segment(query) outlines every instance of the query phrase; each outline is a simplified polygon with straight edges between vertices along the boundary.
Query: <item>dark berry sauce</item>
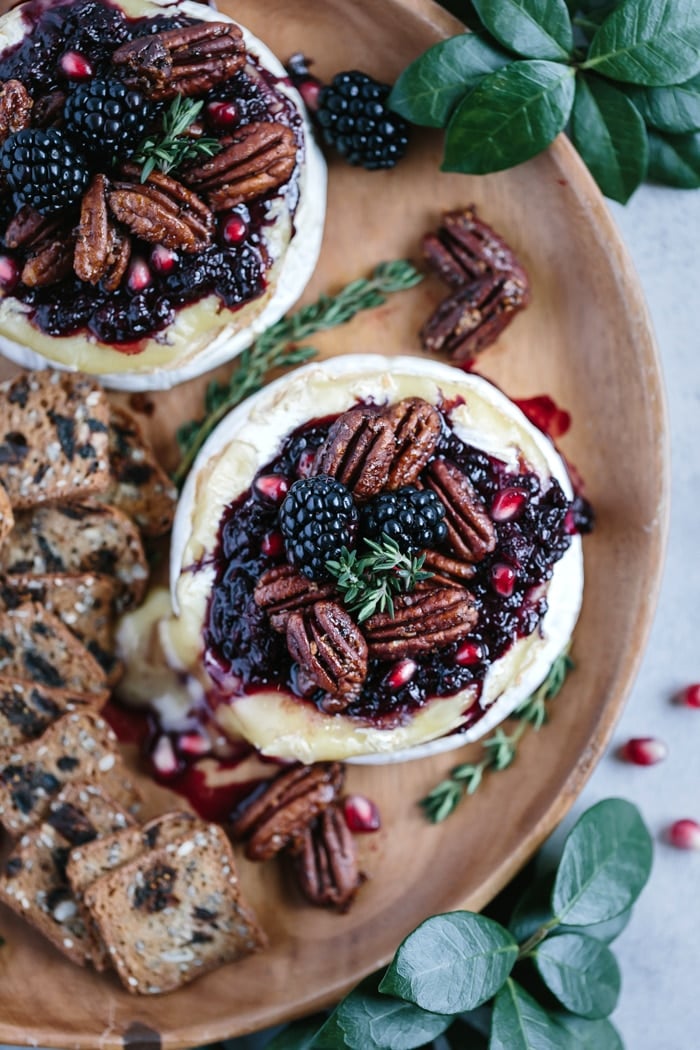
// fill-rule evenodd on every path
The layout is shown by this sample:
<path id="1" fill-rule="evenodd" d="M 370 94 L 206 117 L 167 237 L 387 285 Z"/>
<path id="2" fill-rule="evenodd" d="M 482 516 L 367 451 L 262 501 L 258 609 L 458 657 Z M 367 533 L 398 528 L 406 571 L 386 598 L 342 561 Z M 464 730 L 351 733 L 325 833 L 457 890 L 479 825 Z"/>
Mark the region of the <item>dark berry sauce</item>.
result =
<path id="1" fill-rule="evenodd" d="M 232 312 L 266 292 L 268 261 L 262 231 L 268 219 L 269 199 L 260 199 L 250 206 L 240 205 L 221 215 L 213 243 L 199 255 L 178 254 L 174 267 L 165 274 L 149 263 L 154 246 L 132 237 L 132 260 L 143 260 L 151 271 L 148 287 L 131 291 L 125 279 L 115 292 L 82 281 L 73 275 L 46 287 L 29 287 L 20 282 L 12 290 L 12 295 L 30 307 L 29 319 L 42 331 L 54 337 L 84 332 L 125 353 L 140 353 L 146 340 L 171 324 L 179 308 L 214 294 Z M 83 0 L 61 5 L 38 0 L 22 8 L 28 32 L 22 41 L 0 54 L 0 83 L 15 77 L 25 85 L 37 108 L 52 92 L 68 92 L 70 85 L 61 69 L 61 56 L 73 51 L 86 60 L 95 77 L 116 75 L 110 58 L 118 46 L 135 38 L 192 24 L 197 20 L 180 15 L 158 15 L 148 18 L 128 18 L 118 8 L 100 0 Z M 249 57 L 246 67 L 202 97 L 204 115 L 210 102 L 234 101 L 237 129 L 252 122 L 269 121 L 283 122 L 293 129 L 301 146 L 300 119 L 290 100 L 276 89 L 274 78 Z M 4 230 L 17 211 L 8 192 L 0 192 L 0 229 Z M 227 242 L 223 229 L 234 214 L 240 218 L 244 236 L 233 244 Z M 75 209 L 56 216 L 68 230 L 78 224 L 80 202 L 76 200 Z M 111 173 L 114 158 L 88 157 L 94 171 Z M 283 191 L 289 212 L 295 211 L 297 189 L 295 177 Z M 4 248 L 5 254 L 22 267 L 23 251 Z M 206 135 L 226 134 L 219 129 L 205 116 Z M 67 134 L 61 104 L 54 122 Z M 162 106 L 154 108 L 154 121 L 158 121 Z"/>
<path id="2" fill-rule="evenodd" d="M 573 517 L 570 504 L 555 479 L 542 480 L 524 464 L 519 472 L 459 439 L 443 410 L 443 432 L 434 455 L 452 462 L 469 477 L 487 509 L 517 488 L 518 512 L 508 520 L 494 521 L 498 546 L 478 564 L 476 573 L 467 585 L 476 600 L 479 612 L 477 628 L 468 638 L 471 647 L 466 658 L 463 641 L 413 659 L 416 667 L 407 682 L 396 664 L 372 660 L 360 699 L 345 710 L 347 715 L 386 728 L 397 725 L 433 696 L 449 696 L 473 684 L 479 689 L 488 669 L 517 639 L 534 633 L 548 608 L 544 591 L 554 567 L 571 543 Z M 210 703 L 235 702 L 235 695 L 273 688 L 297 695 L 300 703 L 318 704 L 322 695 L 298 696 L 296 667 L 288 654 L 284 636 L 274 631 L 252 596 L 261 573 L 285 560 L 284 550 L 268 538 L 276 534 L 279 501 L 266 496 L 277 487 L 268 479 L 278 477 L 287 485 L 305 474 L 311 452 L 323 442 L 332 421 L 327 419 L 308 424 L 290 435 L 278 456 L 258 473 L 266 483 L 253 485 L 225 510 L 220 526 L 218 546 L 213 559 L 216 576 L 209 605 L 204 641 L 207 670 L 220 687 L 210 698 Z M 438 549 L 451 554 L 448 540 Z M 472 719 L 479 717 L 479 705 L 474 705 Z"/>

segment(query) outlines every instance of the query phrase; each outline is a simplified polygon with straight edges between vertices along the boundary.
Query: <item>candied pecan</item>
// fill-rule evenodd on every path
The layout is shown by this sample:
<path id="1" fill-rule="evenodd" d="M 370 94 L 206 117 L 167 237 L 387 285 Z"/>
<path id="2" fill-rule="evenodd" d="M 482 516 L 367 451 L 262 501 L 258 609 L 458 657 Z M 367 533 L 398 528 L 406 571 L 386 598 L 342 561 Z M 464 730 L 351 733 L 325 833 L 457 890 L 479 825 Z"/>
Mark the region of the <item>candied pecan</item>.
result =
<path id="1" fill-rule="evenodd" d="M 385 411 L 386 418 L 393 431 L 395 444 L 394 456 L 388 472 L 387 489 L 395 489 L 405 485 L 414 483 L 434 452 L 442 427 L 440 416 L 436 409 L 423 399 L 416 397 L 404 399 Z"/>
<path id="2" fill-rule="evenodd" d="M 385 660 L 394 660 L 434 650 L 464 638 L 472 631 L 477 621 L 478 615 L 473 596 L 463 587 L 449 586 L 418 589 L 409 594 L 401 594 L 394 599 L 394 613 L 377 613 L 366 620 L 363 626 L 368 643 L 370 657 Z"/>
<path id="3" fill-rule="evenodd" d="M 137 38 L 121 45 L 112 55 L 112 62 L 119 67 L 125 67 L 122 76 L 127 85 L 140 87 L 149 98 L 157 100 L 169 99 L 177 95 L 188 96 L 202 94 L 215 85 L 228 79 L 245 64 L 245 51 L 242 33 L 239 27 L 231 23 L 217 22 L 200 22 L 191 25 Z"/>
<path id="4" fill-rule="evenodd" d="M 362 632 L 343 608 L 332 601 L 318 601 L 306 612 L 295 612 L 290 615 L 287 624 L 287 646 L 291 656 L 299 665 L 302 685 L 311 684 L 326 691 L 321 705 L 328 714 L 343 710 L 358 697 L 367 673 L 367 645 Z"/>
<path id="5" fill-rule="evenodd" d="M 21 271 L 21 281 L 29 287 L 43 287 L 56 283 L 68 276 L 72 272 L 74 245 L 74 235 L 68 231 L 57 236 L 53 234 L 33 245 Z"/>
<path id="6" fill-rule="evenodd" d="M 150 243 L 159 243 L 167 247 L 189 253 L 198 253 L 211 243 L 214 227 L 214 215 L 199 197 L 175 179 L 158 172 L 153 172 L 144 183 L 115 181 L 107 196 L 109 207 L 116 219 L 126 225 L 134 235 Z M 137 170 L 131 165 L 126 165 L 122 168 L 125 174 L 130 175 Z"/>
<path id="7" fill-rule="evenodd" d="M 105 290 L 112 291 L 118 287 L 127 267 L 131 251 L 129 238 L 121 233 L 110 220 L 107 205 L 107 192 L 108 184 L 106 176 L 97 173 L 83 197 L 74 260 L 74 270 L 81 280 L 95 285 L 102 280 Z"/>
<path id="8" fill-rule="evenodd" d="M 528 289 L 510 275 L 502 274 L 486 276 L 462 287 L 442 301 L 420 331 L 421 342 L 424 349 L 430 352 L 444 351 L 449 354 L 452 360 L 463 364 L 472 360 L 474 356 L 496 340 L 518 312 L 527 306 L 529 299 Z"/>
<path id="9" fill-rule="evenodd" d="M 338 763 L 319 763 L 309 766 L 295 766 L 280 773 L 246 801 L 241 809 L 234 817 L 230 830 L 235 840 L 247 840 L 246 855 L 250 860 L 267 860 L 298 839 L 308 825 L 340 795 L 344 781 L 344 767 Z"/>
<path id="10" fill-rule="evenodd" d="M 446 509 L 445 523 L 447 527 L 448 539 L 455 553 L 463 560 L 474 563 L 479 561 L 496 547 L 496 535 L 494 526 L 479 496 L 469 478 L 454 464 L 444 459 L 436 459 L 428 466 L 422 481 L 438 495 Z"/>
<path id="11" fill-rule="evenodd" d="M 33 104 L 31 97 L 22 83 L 15 79 L 10 79 L 0 86 L 0 144 L 4 143 L 9 136 L 29 126 Z"/>
<path id="12" fill-rule="evenodd" d="M 334 908 L 342 912 L 347 911 L 364 879 L 358 868 L 357 856 L 354 838 L 347 825 L 341 806 L 335 803 L 330 806 L 308 827 L 290 850 L 298 883 L 306 898 L 314 905 Z"/>
<path id="13" fill-rule="evenodd" d="M 286 632 L 288 619 L 291 613 L 302 611 L 321 599 L 330 597 L 334 592 L 333 584 L 319 584 L 307 578 L 291 566 L 286 564 L 268 569 L 259 579 L 254 592 L 254 598 L 257 604 L 266 611 L 272 628 L 282 633 Z"/>
<path id="14" fill-rule="evenodd" d="M 329 429 L 326 439 L 317 451 L 312 470 L 312 475 L 325 474 L 337 479 L 349 488 L 356 500 L 367 500 L 381 491 L 386 487 L 389 471 L 394 459 L 395 446 L 393 430 L 387 418 L 381 412 L 356 406 L 338 417 Z"/>
<path id="15" fill-rule="evenodd" d="M 471 205 L 466 208 L 445 213 L 437 233 L 426 234 L 422 243 L 424 257 L 429 266 L 448 284 L 456 288 L 485 276 L 509 274 L 527 289 L 528 281 L 525 272 L 507 243 L 489 226 L 478 218 L 475 207 Z"/>
<path id="16" fill-rule="evenodd" d="M 429 582 L 432 587 L 438 583 L 453 585 L 472 578 L 476 571 L 474 564 L 459 560 L 445 555 L 435 550 L 425 550 L 421 552 L 424 558 L 423 569 L 433 574 Z"/>
<path id="17" fill-rule="evenodd" d="M 278 123 L 252 123 L 241 128 L 218 154 L 198 167 L 189 169 L 183 176 L 187 183 L 206 195 L 214 211 L 222 211 L 263 196 L 277 189 L 289 180 L 296 166 L 297 148 L 294 133 L 285 125 Z"/>
<path id="18" fill-rule="evenodd" d="M 4 238 L 7 247 L 14 249 L 29 246 L 43 240 L 57 232 L 61 226 L 60 220 L 50 217 L 44 216 L 27 205 L 23 205 L 11 221 L 6 230 Z"/>

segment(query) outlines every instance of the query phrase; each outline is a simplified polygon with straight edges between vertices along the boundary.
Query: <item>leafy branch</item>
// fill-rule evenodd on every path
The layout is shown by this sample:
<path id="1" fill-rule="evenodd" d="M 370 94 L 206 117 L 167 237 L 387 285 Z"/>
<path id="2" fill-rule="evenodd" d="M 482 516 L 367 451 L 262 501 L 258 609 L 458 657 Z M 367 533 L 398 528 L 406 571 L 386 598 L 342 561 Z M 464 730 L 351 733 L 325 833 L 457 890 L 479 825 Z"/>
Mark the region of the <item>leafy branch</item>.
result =
<path id="1" fill-rule="evenodd" d="M 377 612 L 394 616 L 394 596 L 403 593 L 411 593 L 418 583 L 432 577 L 434 573 L 422 570 L 426 554 L 416 555 L 403 552 L 396 541 L 384 533 L 378 543 L 367 538 L 363 541 L 370 552 L 360 556 L 356 548 L 351 551 L 343 546 L 339 559 L 328 561 L 326 567 L 330 574 L 336 578 L 336 587 L 349 611 L 356 615 L 358 622 L 362 622 Z"/>
<path id="2" fill-rule="evenodd" d="M 141 143 L 133 158 L 134 162 L 142 167 L 140 181 L 145 182 L 155 169 L 165 173 L 180 167 L 185 163 L 213 156 L 221 150 L 221 144 L 217 138 L 191 135 L 188 131 L 199 115 L 204 104 L 203 100 L 188 98 L 178 94 L 173 99 L 163 116 L 160 136 L 153 135 L 146 137 Z"/>
<path id="3" fill-rule="evenodd" d="M 173 475 L 174 482 L 180 487 L 205 440 L 229 411 L 247 397 L 262 388 L 268 373 L 275 369 L 294 365 L 307 361 L 316 355 L 317 351 L 309 346 L 298 345 L 304 340 L 318 333 L 349 322 L 359 313 L 382 305 L 391 294 L 409 289 L 422 281 L 422 275 L 405 259 L 378 264 L 370 277 L 353 281 L 334 296 L 323 294 L 316 301 L 301 308 L 274 324 L 259 336 L 251 346 L 240 355 L 237 368 L 226 382 L 211 381 L 205 395 L 205 417 L 189 422 L 178 428 L 177 439 L 183 457 Z"/>
<path id="4" fill-rule="evenodd" d="M 574 666 L 566 648 L 556 659 L 543 683 L 514 710 L 512 717 L 520 721 L 509 734 L 501 727 L 480 743 L 485 756 L 477 763 L 463 763 L 453 768 L 448 778 L 436 785 L 420 803 L 428 819 L 433 823 L 440 823 L 453 813 L 463 798 L 475 793 L 487 771 L 500 771 L 508 768 L 516 757 L 518 745 L 530 725 L 537 732 L 547 720 L 547 703 L 559 693 L 569 672 Z"/>

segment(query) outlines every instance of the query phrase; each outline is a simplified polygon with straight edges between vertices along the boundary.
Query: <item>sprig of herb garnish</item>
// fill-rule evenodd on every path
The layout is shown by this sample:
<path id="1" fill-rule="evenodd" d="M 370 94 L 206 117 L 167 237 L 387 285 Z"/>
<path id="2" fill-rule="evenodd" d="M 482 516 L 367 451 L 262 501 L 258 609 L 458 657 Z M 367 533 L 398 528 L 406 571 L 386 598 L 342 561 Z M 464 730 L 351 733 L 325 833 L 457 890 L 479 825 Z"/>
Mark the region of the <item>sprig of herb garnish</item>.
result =
<path id="1" fill-rule="evenodd" d="M 479 762 L 460 764 L 452 769 L 448 778 L 437 785 L 420 803 L 428 820 L 433 823 L 440 823 L 453 813 L 463 798 L 475 794 L 487 770 L 499 771 L 508 768 L 516 757 L 518 744 L 530 725 L 537 732 L 547 720 L 547 703 L 559 693 L 569 673 L 575 667 L 566 648 L 554 661 L 547 676 L 541 685 L 514 710 L 512 717 L 520 721 L 509 734 L 501 727 L 480 743 L 485 755 Z"/>
<path id="2" fill-rule="evenodd" d="M 188 98 L 178 94 L 174 98 L 162 118 L 161 135 L 150 135 L 142 141 L 133 157 L 133 161 L 141 167 L 141 181 L 145 182 L 155 169 L 165 173 L 182 166 L 186 163 L 213 156 L 221 150 L 221 144 L 217 138 L 202 136 L 196 137 L 187 133 L 191 125 L 196 121 L 204 104 L 203 100 Z"/>
<path id="3" fill-rule="evenodd" d="M 174 484 L 181 485 L 205 440 L 225 415 L 245 398 L 262 388 L 267 373 L 275 369 L 299 364 L 316 356 L 317 352 L 313 347 L 298 344 L 315 334 L 349 322 L 359 313 L 382 305 L 391 294 L 409 289 L 421 281 L 424 277 L 405 259 L 378 264 L 370 277 L 353 281 L 333 296 L 324 295 L 274 324 L 257 338 L 253 344 L 240 355 L 237 368 L 226 382 L 213 381 L 208 385 L 205 397 L 205 418 L 184 424 L 177 430 L 177 439 L 183 458 L 173 474 Z"/>
<path id="4" fill-rule="evenodd" d="M 336 587 L 349 611 L 357 616 L 358 622 L 363 622 L 374 614 L 387 612 L 394 617 L 394 597 L 399 594 L 412 593 L 417 583 L 432 577 L 433 573 L 423 570 L 425 554 L 417 555 L 403 552 L 395 540 L 384 533 L 379 542 L 364 538 L 363 543 L 370 551 L 361 555 L 357 549 L 349 550 L 343 546 L 339 559 L 328 561 L 325 567 L 336 580 Z"/>

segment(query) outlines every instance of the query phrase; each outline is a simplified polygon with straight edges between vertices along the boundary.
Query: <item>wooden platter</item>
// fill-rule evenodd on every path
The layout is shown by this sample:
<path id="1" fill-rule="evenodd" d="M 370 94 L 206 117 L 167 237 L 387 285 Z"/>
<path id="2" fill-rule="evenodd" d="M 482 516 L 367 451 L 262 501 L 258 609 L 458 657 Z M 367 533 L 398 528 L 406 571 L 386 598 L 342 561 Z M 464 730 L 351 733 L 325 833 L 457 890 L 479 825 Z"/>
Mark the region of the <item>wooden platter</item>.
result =
<path id="1" fill-rule="evenodd" d="M 363 866 L 370 877 L 348 916 L 308 908 L 285 882 L 281 866 L 240 863 L 241 882 L 271 940 L 269 950 L 163 999 L 137 999 L 124 992 L 115 979 L 75 968 L 5 910 L 0 917 L 0 1042 L 65 1048 L 187 1048 L 258 1029 L 311 1011 L 338 999 L 365 974 L 386 963 L 404 935 L 428 915 L 462 906 L 478 910 L 512 877 L 566 812 L 602 754 L 637 669 L 654 609 L 667 525 L 669 467 L 662 383 L 650 324 L 634 272 L 601 196 L 567 141 L 561 137 L 547 153 L 512 171 L 479 179 L 440 173 L 441 136 L 417 133 L 408 157 L 395 171 L 368 174 L 331 162 L 328 217 L 321 260 L 304 302 L 367 273 L 382 259 L 417 256 L 418 239 L 444 209 L 473 202 L 515 249 L 531 275 L 534 302 L 479 363 L 479 369 L 515 398 L 549 394 L 572 415 L 573 424 L 560 447 L 584 477 L 598 520 L 596 532 L 585 540 L 586 595 L 573 646 L 577 669 L 553 705 L 551 722 L 538 734 L 527 734 L 512 768 L 493 776 L 442 826 L 427 825 L 416 803 L 455 763 L 478 751 L 478 746 L 420 762 L 349 770 L 349 788 L 374 797 L 382 810 L 383 830 L 360 841 Z M 388 81 L 431 43 L 460 31 L 460 25 L 429 0 L 322 0 L 225 1 L 221 6 L 266 41 L 282 59 L 299 50 L 315 60 L 314 70 L 323 78 L 355 66 Z M 314 340 L 325 356 L 347 352 L 420 353 L 415 332 L 445 290 L 428 279 L 421 286 L 347 326 Z M 167 393 L 150 395 L 155 409 L 146 423 L 166 465 L 176 462 L 173 425 L 199 414 L 206 377 Z M 2 378 L 16 370 L 2 363 Z"/>

